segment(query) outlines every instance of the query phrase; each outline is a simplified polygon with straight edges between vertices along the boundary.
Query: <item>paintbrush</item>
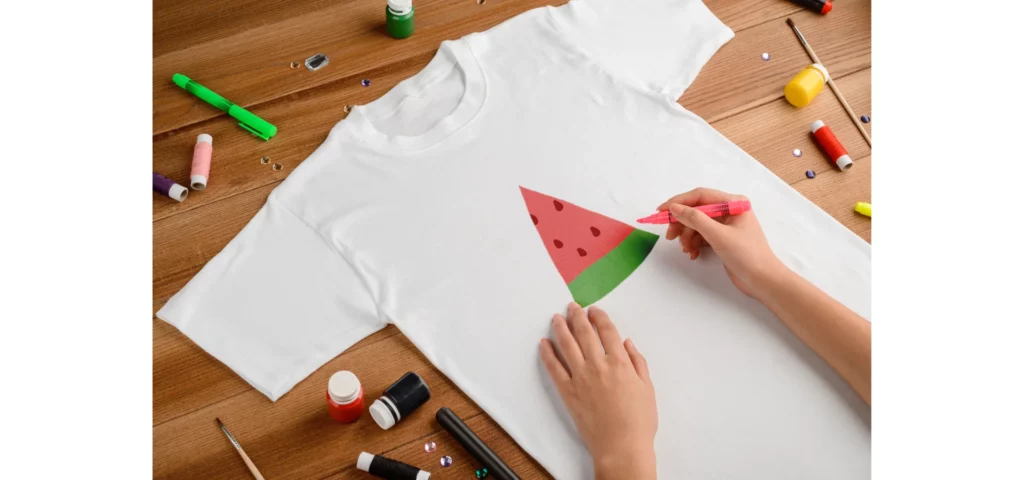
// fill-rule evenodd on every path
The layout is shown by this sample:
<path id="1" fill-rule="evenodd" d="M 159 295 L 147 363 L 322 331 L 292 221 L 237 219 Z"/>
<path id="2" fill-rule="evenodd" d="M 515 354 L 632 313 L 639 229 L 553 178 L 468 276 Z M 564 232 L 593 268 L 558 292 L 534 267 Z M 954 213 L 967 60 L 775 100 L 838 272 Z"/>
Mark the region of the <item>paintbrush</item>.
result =
<path id="1" fill-rule="evenodd" d="M 216 420 L 218 426 L 225 434 L 231 442 L 241 457 L 256 480 L 265 480 L 254 464 L 247 455 L 232 434 L 227 430 L 225 426 L 218 417 Z"/>
<path id="2" fill-rule="evenodd" d="M 871 139 L 868 133 L 864 127 L 858 120 L 858 118 L 829 75 L 827 83 L 838 99 L 850 118 L 858 129 L 870 147 L 871 145 Z M 817 56 L 791 18 L 787 18 L 786 22 L 792 29 L 800 42 L 814 63 L 824 65 Z"/>

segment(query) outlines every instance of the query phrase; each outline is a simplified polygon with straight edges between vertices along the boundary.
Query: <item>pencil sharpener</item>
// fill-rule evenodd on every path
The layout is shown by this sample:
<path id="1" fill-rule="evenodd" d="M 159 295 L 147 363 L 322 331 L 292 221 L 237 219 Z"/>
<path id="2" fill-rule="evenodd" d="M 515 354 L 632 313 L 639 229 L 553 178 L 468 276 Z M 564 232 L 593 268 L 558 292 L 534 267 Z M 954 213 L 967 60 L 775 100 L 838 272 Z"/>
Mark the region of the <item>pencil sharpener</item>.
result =
<path id="1" fill-rule="evenodd" d="M 319 53 L 305 60 L 305 65 L 307 69 L 311 71 L 315 71 L 325 66 L 329 63 L 329 58 L 325 55 Z"/>

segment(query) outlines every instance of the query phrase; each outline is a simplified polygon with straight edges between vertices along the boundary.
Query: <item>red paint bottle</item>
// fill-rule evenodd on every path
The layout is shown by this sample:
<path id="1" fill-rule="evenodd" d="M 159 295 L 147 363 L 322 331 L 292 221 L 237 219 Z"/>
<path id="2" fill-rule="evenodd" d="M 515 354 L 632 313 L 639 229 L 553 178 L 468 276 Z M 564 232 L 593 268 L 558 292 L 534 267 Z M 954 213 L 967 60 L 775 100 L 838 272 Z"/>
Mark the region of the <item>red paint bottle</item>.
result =
<path id="1" fill-rule="evenodd" d="M 349 423 L 356 421 L 361 416 L 364 406 L 363 392 L 359 379 L 350 371 L 339 371 L 332 375 L 328 384 L 326 395 L 328 410 L 331 417 L 338 422 Z"/>

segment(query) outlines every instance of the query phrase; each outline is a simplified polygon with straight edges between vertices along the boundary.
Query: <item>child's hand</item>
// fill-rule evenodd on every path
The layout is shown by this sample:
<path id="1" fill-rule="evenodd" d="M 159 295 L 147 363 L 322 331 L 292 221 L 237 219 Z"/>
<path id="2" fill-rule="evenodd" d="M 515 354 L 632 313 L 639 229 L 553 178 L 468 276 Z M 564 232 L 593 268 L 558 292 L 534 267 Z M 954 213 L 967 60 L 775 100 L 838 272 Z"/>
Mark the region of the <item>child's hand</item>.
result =
<path id="1" fill-rule="evenodd" d="M 720 221 L 709 217 L 702 212 L 691 207 L 737 200 L 747 200 L 746 196 L 729 194 L 720 191 L 704 188 L 698 188 L 688 192 L 674 196 L 658 207 L 659 212 L 669 210 L 680 223 L 671 223 L 665 236 L 669 240 L 678 239 L 683 252 L 690 255 L 691 260 L 698 258 L 702 246 L 709 244 L 720 257 L 731 280 L 743 292 L 759 299 L 764 287 L 786 269 L 771 250 L 754 212 L 750 211 L 738 215 L 722 217 Z"/>
<path id="2" fill-rule="evenodd" d="M 540 350 L 544 363 L 594 460 L 597 480 L 617 478 L 652 479 L 657 476 L 653 445 L 658 423 L 654 391 L 648 372 L 646 362 L 630 340 L 623 342 L 607 314 L 595 306 L 588 313 L 576 303 L 570 303 L 567 319 L 557 313 L 553 319 L 554 345 L 547 338 L 541 341 Z M 565 362 L 564 366 L 556 355 L 555 345 Z"/>

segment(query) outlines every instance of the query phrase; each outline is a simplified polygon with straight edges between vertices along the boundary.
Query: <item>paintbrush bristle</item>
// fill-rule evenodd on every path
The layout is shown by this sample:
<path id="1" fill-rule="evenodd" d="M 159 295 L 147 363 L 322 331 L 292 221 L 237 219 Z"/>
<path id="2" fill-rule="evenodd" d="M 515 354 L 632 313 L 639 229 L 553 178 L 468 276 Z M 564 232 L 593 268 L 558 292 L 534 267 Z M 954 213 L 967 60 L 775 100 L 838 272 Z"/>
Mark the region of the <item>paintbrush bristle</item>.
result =
<path id="1" fill-rule="evenodd" d="M 791 27 L 795 26 L 794 25 L 794 23 L 791 18 L 787 18 L 786 23 Z"/>

